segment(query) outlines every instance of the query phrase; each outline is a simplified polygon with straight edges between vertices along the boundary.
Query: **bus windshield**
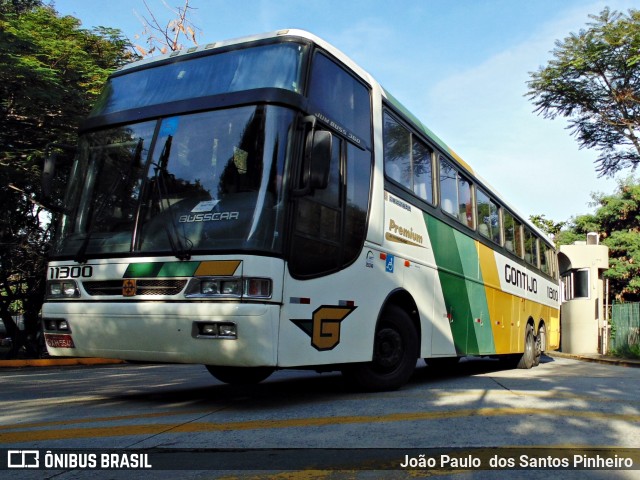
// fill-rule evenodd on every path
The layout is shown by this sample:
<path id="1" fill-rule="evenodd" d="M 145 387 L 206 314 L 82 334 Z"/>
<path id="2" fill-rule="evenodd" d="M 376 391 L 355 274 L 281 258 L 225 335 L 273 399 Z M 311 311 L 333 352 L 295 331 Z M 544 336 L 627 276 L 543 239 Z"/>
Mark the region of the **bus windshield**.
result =
<path id="1" fill-rule="evenodd" d="M 279 254 L 282 249 L 283 203 L 285 159 L 294 113 L 282 107 L 247 106 L 238 108 L 176 116 L 89 133 L 82 136 L 65 203 L 65 210 L 54 246 L 54 256 L 71 258 L 81 261 L 87 257 L 110 256 L 114 254 L 171 254 L 183 259 L 196 252 L 250 250 Z"/>

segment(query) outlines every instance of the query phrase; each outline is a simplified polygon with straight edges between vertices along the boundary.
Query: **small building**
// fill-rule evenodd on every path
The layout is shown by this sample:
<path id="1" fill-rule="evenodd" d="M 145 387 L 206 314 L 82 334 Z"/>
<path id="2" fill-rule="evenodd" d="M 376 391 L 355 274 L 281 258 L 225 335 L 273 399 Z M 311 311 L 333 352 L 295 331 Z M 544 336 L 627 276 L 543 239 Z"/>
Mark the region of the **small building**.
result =
<path id="1" fill-rule="evenodd" d="M 599 235 L 595 233 L 588 233 L 586 241 L 576 242 L 572 245 L 562 245 L 558 254 L 559 269 L 561 277 L 561 297 L 562 301 L 560 310 L 561 328 L 561 351 L 566 353 L 587 354 L 606 353 L 608 333 L 608 327 L 605 306 L 606 295 L 603 278 L 603 272 L 609 268 L 609 258 L 608 247 L 599 244 Z"/>

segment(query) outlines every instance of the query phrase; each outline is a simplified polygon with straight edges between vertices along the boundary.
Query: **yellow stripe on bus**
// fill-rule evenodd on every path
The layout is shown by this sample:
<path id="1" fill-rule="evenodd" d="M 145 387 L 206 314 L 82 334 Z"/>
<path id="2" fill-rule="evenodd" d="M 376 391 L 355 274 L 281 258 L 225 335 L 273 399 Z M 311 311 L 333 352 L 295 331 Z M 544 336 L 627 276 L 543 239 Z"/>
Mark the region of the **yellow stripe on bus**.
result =
<path id="1" fill-rule="evenodd" d="M 552 330 L 554 325 L 558 325 L 558 310 L 532 300 L 527 299 L 502 291 L 500 283 L 500 279 L 494 251 L 480 242 L 476 242 L 480 264 L 491 322 L 496 354 L 506 354 L 524 351 L 524 333 L 527 322 L 531 317 L 537 330 L 540 321 L 544 320 L 547 327 L 547 349 L 557 348 L 559 336 L 557 330 Z"/>
<path id="2" fill-rule="evenodd" d="M 228 260 L 226 261 L 205 261 L 201 262 L 196 271 L 194 276 L 230 276 L 234 275 L 242 261 L 236 260 Z"/>

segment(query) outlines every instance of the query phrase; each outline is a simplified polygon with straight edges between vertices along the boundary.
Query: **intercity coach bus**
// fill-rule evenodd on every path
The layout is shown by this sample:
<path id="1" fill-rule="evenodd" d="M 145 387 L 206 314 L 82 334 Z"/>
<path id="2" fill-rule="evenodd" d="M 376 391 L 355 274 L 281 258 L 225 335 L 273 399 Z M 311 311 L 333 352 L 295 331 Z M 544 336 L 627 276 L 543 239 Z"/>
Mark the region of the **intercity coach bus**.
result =
<path id="1" fill-rule="evenodd" d="M 202 364 L 219 380 L 230 383 L 260 382 L 278 368 L 340 370 L 364 390 L 396 389 L 409 380 L 420 358 L 432 366 L 445 365 L 465 356 L 495 356 L 523 369 L 539 364 L 541 352 L 559 345 L 558 270 L 553 244 L 511 207 L 455 153 L 347 56 L 316 36 L 299 30 L 284 31 L 215 43 L 133 63 L 112 74 L 97 104 L 82 126 L 48 270 L 42 327 L 51 356 L 95 356 L 133 361 Z"/>

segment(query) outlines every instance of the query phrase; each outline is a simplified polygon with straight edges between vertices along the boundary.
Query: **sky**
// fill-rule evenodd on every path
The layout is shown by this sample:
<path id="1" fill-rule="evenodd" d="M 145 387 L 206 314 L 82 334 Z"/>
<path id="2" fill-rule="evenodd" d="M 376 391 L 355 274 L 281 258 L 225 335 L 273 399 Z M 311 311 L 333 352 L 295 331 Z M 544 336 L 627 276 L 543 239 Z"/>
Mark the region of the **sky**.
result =
<path id="1" fill-rule="evenodd" d="M 619 178 L 598 178 L 595 168 L 596 151 L 581 149 L 562 119 L 548 120 L 535 113 L 532 103 L 526 97 L 529 74 L 548 63 L 555 42 L 586 27 L 590 14 L 599 14 L 606 6 L 622 12 L 639 7 L 636 0 L 356 0 L 189 0 L 192 21 L 198 29 L 196 38 L 199 44 L 288 28 L 301 28 L 320 36 L 341 50 L 367 71 L 458 154 L 512 206 L 525 217 L 541 214 L 557 222 L 593 211 L 592 193 L 614 193 Z M 135 43 L 143 44 L 143 22 L 140 17 L 147 14 L 143 0 L 55 0 L 54 6 L 61 15 L 71 15 L 81 20 L 83 28 L 102 26 L 117 28 Z M 173 17 L 167 6 L 183 6 L 184 0 L 145 0 L 155 15 L 166 23 Z M 632 172 L 627 171 L 618 176 L 625 177 Z"/>

